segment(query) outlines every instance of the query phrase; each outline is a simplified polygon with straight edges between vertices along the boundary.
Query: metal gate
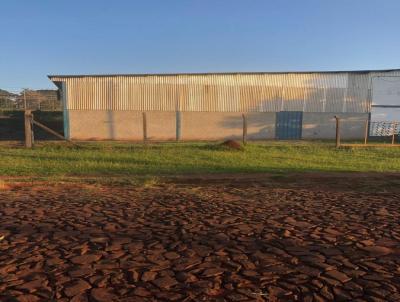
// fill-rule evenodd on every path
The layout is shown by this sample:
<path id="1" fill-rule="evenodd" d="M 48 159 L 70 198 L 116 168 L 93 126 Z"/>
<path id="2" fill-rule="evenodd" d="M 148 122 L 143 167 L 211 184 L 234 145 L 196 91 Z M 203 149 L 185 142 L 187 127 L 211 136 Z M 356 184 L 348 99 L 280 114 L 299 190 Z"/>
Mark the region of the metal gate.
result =
<path id="1" fill-rule="evenodd" d="M 303 112 L 299 111 L 282 111 L 276 113 L 276 138 L 282 140 L 297 139 L 301 139 L 302 133 L 302 128 Z"/>

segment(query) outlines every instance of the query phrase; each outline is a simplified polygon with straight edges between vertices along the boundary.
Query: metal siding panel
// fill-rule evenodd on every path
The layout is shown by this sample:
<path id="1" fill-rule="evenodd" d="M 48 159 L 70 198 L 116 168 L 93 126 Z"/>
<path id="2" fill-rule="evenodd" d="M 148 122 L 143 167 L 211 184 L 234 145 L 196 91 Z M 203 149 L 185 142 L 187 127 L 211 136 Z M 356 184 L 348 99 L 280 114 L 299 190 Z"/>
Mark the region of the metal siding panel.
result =
<path id="1" fill-rule="evenodd" d="M 276 138 L 284 140 L 291 139 L 301 139 L 302 135 L 302 126 L 303 112 L 281 111 L 283 112 L 277 112 L 276 117 Z"/>
<path id="2" fill-rule="evenodd" d="M 127 110 L 150 111 L 154 110 L 169 111 L 181 110 L 186 111 L 235 112 L 275 112 L 280 110 L 314 112 L 344 112 L 365 113 L 370 111 L 371 101 L 371 79 L 375 76 L 389 75 L 400 76 L 400 71 L 387 72 L 355 73 L 319 73 L 255 74 L 200 74 L 178 75 L 120 76 L 98 77 L 94 76 L 76 77 L 53 77 L 52 81 L 66 82 L 69 100 L 67 109 L 84 110 Z"/>

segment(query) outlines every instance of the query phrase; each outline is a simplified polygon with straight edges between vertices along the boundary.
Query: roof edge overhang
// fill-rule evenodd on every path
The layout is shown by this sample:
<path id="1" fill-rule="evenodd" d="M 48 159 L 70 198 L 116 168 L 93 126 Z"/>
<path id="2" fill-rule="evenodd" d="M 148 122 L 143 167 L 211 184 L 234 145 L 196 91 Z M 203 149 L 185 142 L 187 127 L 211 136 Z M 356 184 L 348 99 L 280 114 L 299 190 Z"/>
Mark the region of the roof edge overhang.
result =
<path id="1" fill-rule="evenodd" d="M 326 71 L 287 71 L 265 72 L 218 72 L 196 73 L 153 73 L 145 74 L 141 73 L 133 74 L 89 74 L 61 75 L 48 75 L 48 78 L 54 82 L 54 78 L 72 78 L 95 77 L 125 77 L 129 76 L 136 77 L 164 76 L 191 76 L 202 75 L 200 76 L 209 75 L 252 75 L 275 74 L 327 74 L 331 73 L 334 74 L 341 73 L 364 74 L 374 72 L 388 72 L 399 71 L 400 73 L 400 68 L 398 69 L 391 69 L 369 70 L 360 70 Z"/>
<path id="2" fill-rule="evenodd" d="M 51 81 L 57 86 L 57 88 L 61 90 L 62 88 L 62 81 L 57 81 L 53 80 L 50 76 L 48 76 Z"/>

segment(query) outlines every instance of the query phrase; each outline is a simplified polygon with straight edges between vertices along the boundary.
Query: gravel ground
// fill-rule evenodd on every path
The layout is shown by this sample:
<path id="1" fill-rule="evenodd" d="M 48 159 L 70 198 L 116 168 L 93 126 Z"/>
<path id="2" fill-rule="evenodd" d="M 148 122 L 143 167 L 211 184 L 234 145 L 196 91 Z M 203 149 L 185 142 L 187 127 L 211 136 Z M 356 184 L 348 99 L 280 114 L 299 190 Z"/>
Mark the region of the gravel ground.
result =
<path id="1" fill-rule="evenodd" d="M 338 178 L 330 185 L 314 179 L 295 185 L 284 183 L 245 179 L 164 183 L 151 186 L 118 186 L 51 183 L 17 184 L 0 190 L 0 301 L 400 301 L 400 205 L 399 192 L 384 188 L 380 193 L 351 188 L 360 179 L 355 178 Z"/>

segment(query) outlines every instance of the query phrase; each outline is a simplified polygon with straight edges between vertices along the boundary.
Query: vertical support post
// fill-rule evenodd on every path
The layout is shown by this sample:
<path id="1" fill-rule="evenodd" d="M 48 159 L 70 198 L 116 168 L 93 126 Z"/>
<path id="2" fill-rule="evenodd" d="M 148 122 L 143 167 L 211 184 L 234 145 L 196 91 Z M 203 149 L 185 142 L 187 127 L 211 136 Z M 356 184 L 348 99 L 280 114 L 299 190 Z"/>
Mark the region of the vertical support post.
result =
<path id="1" fill-rule="evenodd" d="M 143 126 L 143 139 L 144 143 L 147 143 L 147 119 L 146 112 L 142 112 Z"/>
<path id="2" fill-rule="evenodd" d="M 25 147 L 28 148 L 32 148 L 33 146 L 33 139 L 32 124 L 32 120 L 33 116 L 32 115 L 31 110 L 25 110 L 24 116 L 25 134 Z"/>
<path id="3" fill-rule="evenodd" d="M 34 116 L 32 112 L 31 117 L 31 133 L 32 145 L 33 147 L 35 143 L 34 132 Z"/>
<path id="4" fill-rule="evenodd" d="M 181 138 L 181 113 L 182 112 L 178 111 L 176 113 L 176 141 L 179 141 Z"/>
<path id="5" fill-rule="evenodd" d="M 335 116 L 336 122 L 336 148 L 339 148 L 340 146 L 340 118 L 337 116 Z"/>
<path id="6" fill-rule="evenodd" d="M 369 134 L 368 131 L 369 133 L 369 119 L 367 119 L 366 122 L 365 126 L 365 130 L 364 145 L 368 144 L 367 143 L 367 142 Z"/>
<path id="7" fill-rule="evenodd" d="M 396 124 L 394 121 L 392 124 L 392 145 L 394 145 L 395 139 L 395 132 Z"/>
<path id="8" fill-rule="evenodd" d="M 245 145 L 247 142 L 247 118 L 245 114 L 242 114 L 243 122 L 243 144 Z"/>
<path id="9" fill-rule="evenodd" d="M 26 89 L 23 90 L 24 104 L 24 109 L 26 112 L 27 108 L 26 93 Z"/>

